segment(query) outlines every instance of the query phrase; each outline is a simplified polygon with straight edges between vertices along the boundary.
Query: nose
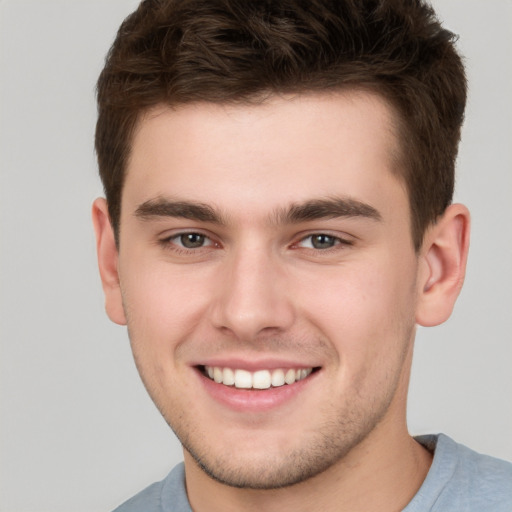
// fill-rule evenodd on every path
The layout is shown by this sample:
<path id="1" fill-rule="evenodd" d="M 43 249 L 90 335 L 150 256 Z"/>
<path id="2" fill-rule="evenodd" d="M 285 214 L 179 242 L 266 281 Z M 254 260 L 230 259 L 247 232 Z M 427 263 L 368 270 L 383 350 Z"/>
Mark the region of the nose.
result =
<path id="1" fill-rule="evenodd" d="M 289 288 L 287 284 L 287 277 L 283 262 L 279 262 L 279 257 L 263 250 L 245 250 L 241 249 L 229 257 L 224 263 L 224 268 L 219 277 L 216 299 L 212 309 L 212 320 L 215 327 L 236 338 L 247 342 L 255 340 L 260 334 L 280 334 L 290 328 L 294 321 L 295 314 Z"/>

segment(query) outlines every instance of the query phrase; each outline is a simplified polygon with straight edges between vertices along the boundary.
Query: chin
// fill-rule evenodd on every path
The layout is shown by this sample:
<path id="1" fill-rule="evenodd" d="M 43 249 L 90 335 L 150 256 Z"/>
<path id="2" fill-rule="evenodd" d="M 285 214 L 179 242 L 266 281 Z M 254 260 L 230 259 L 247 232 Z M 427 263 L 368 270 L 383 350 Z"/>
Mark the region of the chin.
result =
<path id="1" fill-rule="evenodd" d="M 339 463 L 347 454 L 365 438 L 372 429 L 373 425 L 365 429 L 363 433 L 351 431 L 338 424 L 337 434 L 330 431 L 329 435 L 317 430 L 309 435 L 295 441 L 295 446 L 284 447 L 285 442 L 267 442 L 255 432 L 248 450 L 246 443 L 231 442 L 221 450 L 218 445 L 213 451 L 205 446 L 195 447 L 185 439 L 180 439 L 185 449 L 199 467 L 212 479 L 230 487 L 250 489 L 269 490 L 292 486 L 313 478 Z"/>
<path id="2" fill-rule="evenodd" d="M 189 452 L 201 469 L 212 479 L 230 487 L 261 490 L 269 490 L 282 488 L 294 485 L 309 479 L 323 472 L 336 462 L 322 458 L 304 460 L 303 456 L 292 454 L 284 460 L 274 461 L 270 460 L 262 461 L 251 460 L 243 462 L 236 462 L 217 459 L 213 464 L 209 461 L 198 457 L 194 454 Z"/>

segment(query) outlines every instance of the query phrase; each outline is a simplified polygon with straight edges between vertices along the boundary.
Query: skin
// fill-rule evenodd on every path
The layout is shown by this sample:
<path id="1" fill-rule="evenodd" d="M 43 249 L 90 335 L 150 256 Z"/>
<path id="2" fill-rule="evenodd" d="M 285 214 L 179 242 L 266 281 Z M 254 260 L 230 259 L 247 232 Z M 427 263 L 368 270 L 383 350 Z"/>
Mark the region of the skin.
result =
<path id="1" fill-rule="evenodd" d="M 143 116 L 135 134 L 122 197 L 120 245 L 116 247 L 104 199 L 96 200 L 93 211 L 107 312 L 114 323 L 127 324 L 136 363 L 149 394 L 184 446 L 188 497 L 194 510 L 400 510 L 410 501 L 426 476 L 432 456 L 407 433 L 405 406 L 416 324 L 435 325 L 448 318 L 463 281 L 468 244 L 469 214 L 463 205 L 452 205 L 427 232 L 419 254 L 412 245 L 409 203 L 405 188 L 395 170 L 399 146 L 393 130 L 393 111 L 376 95 L 352 92 L 341 94 L 275 97 L 257 106 L 187 105 L 173 110 L 162 105 Z M 197 366 L 205 364 L 263 369 L 273 365 L 316 368 L 288 398 L 276 402 L 266 390 L 235 394 L 241 403 L 234 406 L 232 389 L 216 383 L 227 402 L 220 401 Z M 311 218 L 289 213 L 313 205 Z M 194 248 L 183 247 L 183 234 L 193 234 Z M 328 215 L 319 214 L 318 203 L 327 207 Z M 349 216 L 340 205 L 356 207 Z"/>

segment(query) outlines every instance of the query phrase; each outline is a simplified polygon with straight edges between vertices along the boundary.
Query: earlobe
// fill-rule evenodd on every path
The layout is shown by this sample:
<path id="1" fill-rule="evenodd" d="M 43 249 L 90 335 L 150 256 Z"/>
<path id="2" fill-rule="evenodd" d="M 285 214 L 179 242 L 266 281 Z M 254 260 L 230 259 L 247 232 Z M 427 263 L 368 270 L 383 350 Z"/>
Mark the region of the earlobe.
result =
<path id="1" fill-rule="evenodd" d="M 418 290 L 419 295 L 416 313 L 416 321 L 419 325 L 428 326 L 439 325 L 448 319 L 451 314 L 464 280 L 469 244 L 470 218 L 469 212 L 466 207 L 460 204 L 449 205 L 441 218 L 427 230 L 421 251 Z"/>
<path id="2" fill-rule="evenodd" d="M 94 201 L 92 209 L 92 217 L 96 238 L 96 243 L 98 263 L 100 275 L 105 296 L 105 307 L 107 314 L 112 321 L 121 325 L 126 325 L 126 319 L 123 308 L 121 291 L 118 272 L 118 250 L 115 242 L 115 238 L 108 213 L 107 201 L 103 198 L 99 198 Z"/>

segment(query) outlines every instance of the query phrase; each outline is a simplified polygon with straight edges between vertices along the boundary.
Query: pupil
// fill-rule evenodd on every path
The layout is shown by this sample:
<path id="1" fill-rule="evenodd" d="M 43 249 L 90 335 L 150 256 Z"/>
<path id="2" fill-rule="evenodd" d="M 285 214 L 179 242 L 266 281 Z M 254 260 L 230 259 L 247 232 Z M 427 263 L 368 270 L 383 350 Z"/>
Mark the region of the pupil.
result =
<path id="1" fill-rule="evenodd" d="M 181 235 L 180 240 L 183 246 L 187 248 L 197 248 L 203 246 L 205 236 L 197 233 L 190 233 L 188 234 Z"/>
<path id="2" fill-rule="evenodd" d="M 334 243 L 334 237 L 328 235 L 322 234 L 318 235 L 314 235 L 312 238 L 312 245 L 317 249 L 325 249 L 333 247 Z"/>

